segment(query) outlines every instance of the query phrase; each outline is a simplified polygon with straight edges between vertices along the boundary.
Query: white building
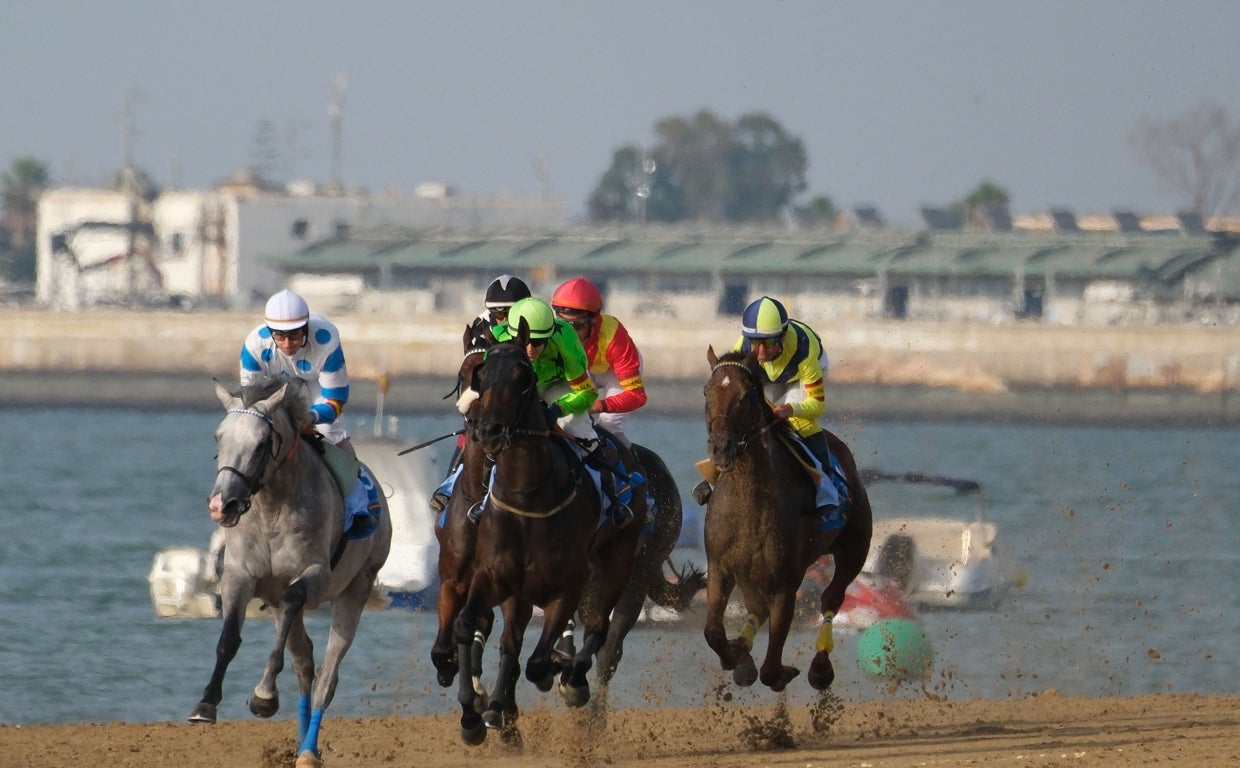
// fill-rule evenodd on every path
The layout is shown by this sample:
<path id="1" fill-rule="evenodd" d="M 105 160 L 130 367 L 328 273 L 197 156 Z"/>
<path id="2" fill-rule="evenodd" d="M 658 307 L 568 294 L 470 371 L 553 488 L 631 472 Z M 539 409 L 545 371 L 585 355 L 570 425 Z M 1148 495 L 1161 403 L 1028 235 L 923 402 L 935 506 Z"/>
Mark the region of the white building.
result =
<path id="1" fill-rule="evenodd" d="M 346 236 L 354 229 L 401 227 L 501 228 L 514 226 L 559 227 L 564 221 L 561 200 L 501 198 L 462 198 L 449 195 L 375 198 L 358 195 L 333 196 L 266 191 L 248 182 L 209 191 L 170 191 L 146 201 L 111 189 L 51 189 L 40 197 L 37 234 L 36 300 L 44 307 L 73 310 L 102 304 L 206 304 L 243 308 L 286 286 L 287 274 L 259 265 L 258 256 L 291 252 L 310 243 Z"/>

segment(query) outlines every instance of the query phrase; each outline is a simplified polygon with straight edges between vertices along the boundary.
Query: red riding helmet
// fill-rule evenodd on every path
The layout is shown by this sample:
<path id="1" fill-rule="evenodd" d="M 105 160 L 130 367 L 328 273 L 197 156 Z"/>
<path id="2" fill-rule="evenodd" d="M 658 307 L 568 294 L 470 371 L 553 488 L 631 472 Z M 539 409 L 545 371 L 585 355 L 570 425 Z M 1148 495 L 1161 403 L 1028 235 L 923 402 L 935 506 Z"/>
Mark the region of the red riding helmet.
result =
<path id="1" fill-rule="evenodd" d="M 596 286 L 585 278 L 577 277 L 569 280 L 560 285 L 553 294 L 551 305 L 557 309 L 568 309 L 598 314 L 602 308 L 602 297 Z"/>

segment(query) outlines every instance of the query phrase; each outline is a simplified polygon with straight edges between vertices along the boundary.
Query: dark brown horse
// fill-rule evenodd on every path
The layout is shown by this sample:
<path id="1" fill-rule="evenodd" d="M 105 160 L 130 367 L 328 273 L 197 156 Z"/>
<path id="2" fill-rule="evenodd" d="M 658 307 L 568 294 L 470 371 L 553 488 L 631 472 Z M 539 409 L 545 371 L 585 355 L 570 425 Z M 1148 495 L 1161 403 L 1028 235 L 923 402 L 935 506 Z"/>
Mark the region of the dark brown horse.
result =
<path id="1" fill-rule="evenodd" d="M 624 640 L 637 621 L 647 598 L 658 605 L 680 611 L 686 610 L 694 597 L 706 585 L 705 574 L 690 563 L 670 575 L 663 569 L 680 536 L 683 514 L 681 498 L 674 478 L 663 460 L 652 450 L 634 442 L 631 446 L 632 456 L 649 485 L 640 491 L 648 491 L 655 504 L 652 521 L 642 537 L 629 581 L 611 616 L 611 622 L 606 641 L 598 654 L 598 679 L 605 684 L 610 680 L 623 656 Z"/>
<path id="2" fill-rule="evenodd" d="M 816 485 L 788 443 L 793 437 L 787 423 L 775 416 L 765 397 L 761 372 L 753 355 L 730 352 L 718 358 L 711 347 L 706 355 L 712 371 L 704 390 L 709 457 L 719 475 L 705 515 L 708 615 L 703 635 L 738 685 L 750 686 L 757 677 L 774 691 L 782 691 L 800 670 L 783 664 L 782 653 L 793 618 L 797 591 L 809 566 L 826 553 L 835 557 L 835 573 L 820 597 L 822 622 L 807 680 L 814 689 L 826 690 L 835 678 L 829 655 L 834 646 L 830 622 L 843 601 L 846 587 L 858 576 L 867 556 L 872 530 L 871 509 L 849 448 L 828 431 L 829 450 L 842 466 L 853 499 L 844 527 L 823 532 L 815 512 Z M 748 615 L 736 638 L 728 639 L 723 623 L 726 606 L 733 589 L 739 586 Z M 767 651 L 759 673 L 751 655 L 756 630 L 769 620 Z"/>
<path id="3" fill-rule="evenodd" d="M 439 685 L 446 687 L 452 684 L 459 669 L 456 644 L 453 638 L 454 623 L 464 603 L 472 577 L 478 526 L 466 517 L 470 509 L 481 504 L 486 492 L 487 478 L 485 454 L 476 441 L 466 433 L 461 458 L 461 471 L 441 520 L 434 529 L 440 546 L 438 569 L 440 583 L 437 605 L 438 629 L 431 653 Z M 495 341 L 487 329 L 467 325 L 463 338 L 464 354 L 458 373 L 457 386 L 453 393 L 457 396 L 457 407 L 468 424 L 476 420 L 477 393 L 472 387 L 474 372 L 482 362 L 487 347 Z M 476 671 L 480 668 L 482 651 L 493 627 L 493 610 L 479 615 L 471 649 L 474 659 L 472 666 Z M 473 682 L 481 708 L 486 706 L 486 694 L 476 675 Z"/>
<path id="4" fill-rule="evenodd" d="M 627 582 L 645 514 L 644 504 L 634 505 L 634 523 L 619 531 L 599 528 L 600 500 L 594 482 L 569 444 L 553 432 L 540 399 L 535 371 L 525 352 L 526 330 L 522 325 L 513 341 L 494 344 L 474 373 L 472 387 L 479 395 L 471 436 L 495 463 L 494 476 L 478 525 L 473 571 L 465 604 L 456 620 L 454 631 L 460 665 L 458 700 L 462 707 L 461 736 L 467 744 L 481 743 L 486 727 L 514 729 L 518 712 L 514 695 L 524 634 L 535 605 L 543 609 L 543 629 L 526 665 L 526 677 L 544 691 L 550 690 L 561 667 L 552 660 L 552 647 L 580 605 L 591 568 L 610 576 L 599 583 L 585 624 L 582 648 L 563 671 L 560 689 L 567 704 L 580 707 L 589 701 L 588 673 L 608 631 L 610 614 Z M 505 620 L 500 642 L 500 666 L 491 700 L 481 718 L 476 711 L 476 693 L 469 681 L 474 675 L 471 645 L 479 616 L 499 604 Z"/>

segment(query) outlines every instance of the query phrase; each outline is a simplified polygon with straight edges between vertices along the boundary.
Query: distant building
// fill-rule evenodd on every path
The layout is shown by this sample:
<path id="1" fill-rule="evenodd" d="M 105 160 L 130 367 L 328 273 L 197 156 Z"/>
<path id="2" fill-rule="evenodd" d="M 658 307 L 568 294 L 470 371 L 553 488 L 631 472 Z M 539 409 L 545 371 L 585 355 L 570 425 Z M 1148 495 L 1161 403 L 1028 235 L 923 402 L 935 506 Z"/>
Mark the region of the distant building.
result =
<path id="1" fill-rule="evenodd" d="M 258 255 L 293 251 L 312 243 L 349 238 L 351 231 L 393 228 L 451 228 L 480 231 L 521 227 L 555 228 L 563 225 L 563 206 L 560 200 L 517 198 L 463 198 L 443 184 L 429 185 L 414 196 L 318 195 L 313 188 L 292 187 L 293 191 L 267 189 L 243 177 L 211 191 L 167 191 L 148 200 L 111 189 L 50 189 L 40 197 L 37 234 L 36 301 L 56 309 L 77 309 L 103 304 L 158 304 L 247 306 L 286 285 L 287 274 L 259 263 Z"/>

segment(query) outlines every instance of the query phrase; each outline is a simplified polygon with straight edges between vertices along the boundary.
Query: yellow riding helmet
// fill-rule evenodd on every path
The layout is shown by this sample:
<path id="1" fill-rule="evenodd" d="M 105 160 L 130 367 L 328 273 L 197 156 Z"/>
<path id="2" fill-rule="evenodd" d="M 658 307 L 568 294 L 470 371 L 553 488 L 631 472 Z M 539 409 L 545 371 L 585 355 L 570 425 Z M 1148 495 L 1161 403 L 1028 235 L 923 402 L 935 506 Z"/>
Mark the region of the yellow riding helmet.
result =
<path id="1" fill-rule="evenodd" d="M 508 317 L 508 327 L 514 335 L 519 330 L 521 322 L 525 322 L 529 330 L 529 338 L 536 339 L 546 339 L 553 335 L 555 328 L 555 315 L 551 306 L 541 299 L 530 297 L 518 301 L 512 305 Z"/>

